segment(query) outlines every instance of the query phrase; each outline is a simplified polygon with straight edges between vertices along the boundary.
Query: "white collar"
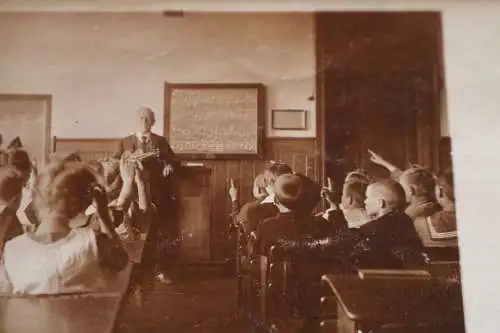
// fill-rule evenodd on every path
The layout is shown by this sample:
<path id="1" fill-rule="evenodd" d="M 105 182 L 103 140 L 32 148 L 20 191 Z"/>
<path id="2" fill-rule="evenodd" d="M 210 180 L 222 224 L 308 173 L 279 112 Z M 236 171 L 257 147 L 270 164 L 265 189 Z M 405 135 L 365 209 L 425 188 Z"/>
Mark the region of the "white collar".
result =
<path id="1" fill-rule="evenodd" d="M 270 203 L 276 206 L 278 209 L 280 213 L 286 213 L 291 212 L 291 210 L 280 204 L 276 204 L 275 201 L 275 195 L 273 194 L 271 194 L 262 200 L 260 204 L 263 204 Z"/>
<path id="2" fill-rule="evenodd" d="M 145 132 L 147 133 L 141 132 L 136 132 L 135 135 L 138 139 L 140 139 L 144 137 L 148 139 L 151 137 L 151 132 Z"/>
<path id="3" fill-rule="evenodd" d="M 271 203 L 274 204 L 275 202 L 275 198 L 274 194 L 271 194 L 269 195 L 261 201 L 261 204 L 267 203 Z"/>
<path id="4" fill-rule="evenodd" d="M 276 204 L 278 205 L 275 205 L 280 213 L 288 213 L 292 211 L 288 208 L 280 204 Z"/>
<path id="5" fill-rule="evenodd" d="M 97 212 L 97 209 L 96 208 L 93 204 L 91 205 L 86 209 L 84 213 L 86 216 L 90 216 Z"/>

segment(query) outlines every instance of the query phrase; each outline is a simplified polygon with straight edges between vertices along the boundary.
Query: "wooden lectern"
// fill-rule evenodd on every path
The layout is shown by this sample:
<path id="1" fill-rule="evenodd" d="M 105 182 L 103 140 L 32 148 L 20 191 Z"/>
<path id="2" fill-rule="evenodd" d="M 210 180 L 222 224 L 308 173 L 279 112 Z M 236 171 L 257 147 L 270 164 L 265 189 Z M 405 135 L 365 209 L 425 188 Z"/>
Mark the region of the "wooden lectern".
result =
<path id="1" fill-rule="evenodd" d="M 211 257 L 210 252 L 211 211 L 210 186 L 212 170 L 201 165 L 190 165 L 189 164 L 181 166 L 180 179 L 180 199 L 179 228 L 180 236 L 179 259 L 186 262 L 204 262 L 209 261 Z"/>

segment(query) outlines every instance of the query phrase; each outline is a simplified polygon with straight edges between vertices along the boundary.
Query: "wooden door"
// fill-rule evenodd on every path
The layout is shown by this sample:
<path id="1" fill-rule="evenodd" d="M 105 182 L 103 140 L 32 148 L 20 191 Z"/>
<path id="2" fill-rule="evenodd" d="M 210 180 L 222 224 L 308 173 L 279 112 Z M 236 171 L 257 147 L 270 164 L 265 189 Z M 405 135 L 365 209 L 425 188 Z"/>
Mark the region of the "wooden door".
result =
<path id="1" fill-rule="evenodd" d="M 387 172 L 371 163 L 369 159 L 368 148 L 376 151 L 401 168 L 406 168 L 409 163 L 416 163 L 432 168 L 437 168 L 439 131 L 439 111 L 437 101 L 437 88 L 434 71 L 425 69 L 374 73 L 368 74 L 350 71 L 340 72 L 330 72 L 325 75 L 325 160 L 326 174 L 340 182 L 347 172 L 357 167 L 361 167 L 378 177 L 387 177 Z"/>

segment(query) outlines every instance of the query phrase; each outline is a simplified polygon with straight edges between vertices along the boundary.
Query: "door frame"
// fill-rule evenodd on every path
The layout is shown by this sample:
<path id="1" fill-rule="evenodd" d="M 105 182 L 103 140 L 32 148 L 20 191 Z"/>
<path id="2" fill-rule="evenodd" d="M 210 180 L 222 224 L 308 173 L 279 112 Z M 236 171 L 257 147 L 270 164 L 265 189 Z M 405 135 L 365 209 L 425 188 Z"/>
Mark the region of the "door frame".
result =
<path id="1" fill-rule="evenodd" d="M 42 159 L 43 160 L 39 162 L 48 163 L 52 148 L 51 124 L 52 120 L 52 95 L 46 94 L 0 94 L 0 101 L 37 101 L 44 102 L 45 107 L 44 114 L 44 131 Z"/>

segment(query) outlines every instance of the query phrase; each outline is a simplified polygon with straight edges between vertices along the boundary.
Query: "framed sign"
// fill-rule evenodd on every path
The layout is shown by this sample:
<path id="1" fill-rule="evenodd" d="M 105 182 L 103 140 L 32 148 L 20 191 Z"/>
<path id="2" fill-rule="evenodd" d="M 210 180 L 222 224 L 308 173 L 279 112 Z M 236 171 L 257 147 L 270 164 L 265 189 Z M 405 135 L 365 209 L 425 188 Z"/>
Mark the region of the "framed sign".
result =
<path id="1" fill-rule="evenodd" d="M 271 114 L 272 122 L 272 128 L 280 130 L 307 130 L 307 120 L 306 116 L 307 114 L 305 110 L 291 109 L 287 109 L 285 110 L 272 110 L 272 116 Z"/>
<path id="2" fill-rule="evenodd" d="M 183 84 L 165 83 L 165 97 L 164 132 L 174 152 L 184 159 L 236 159 L 263 158 L 263 143 L 265 115 L 265 90 L 262 84 Z"/>

